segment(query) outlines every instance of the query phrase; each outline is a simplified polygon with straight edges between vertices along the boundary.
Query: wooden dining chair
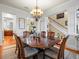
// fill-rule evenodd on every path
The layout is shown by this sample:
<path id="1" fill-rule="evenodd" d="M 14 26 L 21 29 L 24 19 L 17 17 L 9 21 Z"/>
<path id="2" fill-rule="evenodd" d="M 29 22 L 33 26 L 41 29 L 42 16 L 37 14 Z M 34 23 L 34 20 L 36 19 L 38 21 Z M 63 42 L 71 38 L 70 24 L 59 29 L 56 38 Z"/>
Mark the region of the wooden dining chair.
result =
<path id="1" fill-rule="evenodd" d="M 20 37 L 15 34 L 14 34 L 16 41 L 17 46 L 18 56 L 17 54 L 18 59 L 26 59 L 33 56 L 33 57 L 37 55 L 36 54 L 38 53 L 38 50 L 33 48 L 29 49 L 31 48 L 25 47 L 24 47 L 23 43 L 20 38 Z"/>
<path id="2" fill-rule="evenodd" d="M 55 32 L 48 32 L 47 34 L 49 38 L 50 36 L 53 37 L 55 36 Z"/>
<path id="3" fill-rule="evenodd" d="M 24 31 L 23 34 L 24 39 L 25 37 L 29 37 L 30 36 L 30 32 L 28 31 Z"/>
<path id="4" fill-rule="evenodd" d="M 46 37 L 46 32 L 45 31 L 41 31 L 40 36 L 42 37 Z"/>
<path id="5" fill-rule="evenodd" d="M 30 32 L 28 31 L 23 31 L 23 35 L 22 40 L 24 44 L 24 47 L 29 47 L 29 45 L 25 42 L 29 39 L 30 35 Z"/>
<path id="6" fill-rule="evenodd" d="M 62 42 L 60 46 L 60 48 L 58 52 L 58 53 L 50 50 L 46 50 L 45 52 L 45 56 L 46 56 L 52 59 L 64 59 L 64 52 L 65 44 L 69 36 L 69 34 L 67 37 L 63 38 Z"/>
<path id="7" fill-rule="evenodd" d="M 17 42 L 18 37 L 14 32 L 13 34 L 16 41 L 16 45 L 15 54 L 17 52 L 18 48 L 18 40 Z"/>
<path id="8" fill-rule="evenodd" d="M 48 39 L 53 40 L 55 39 L 55 32 L 49 32 L 47 33 Z"/>

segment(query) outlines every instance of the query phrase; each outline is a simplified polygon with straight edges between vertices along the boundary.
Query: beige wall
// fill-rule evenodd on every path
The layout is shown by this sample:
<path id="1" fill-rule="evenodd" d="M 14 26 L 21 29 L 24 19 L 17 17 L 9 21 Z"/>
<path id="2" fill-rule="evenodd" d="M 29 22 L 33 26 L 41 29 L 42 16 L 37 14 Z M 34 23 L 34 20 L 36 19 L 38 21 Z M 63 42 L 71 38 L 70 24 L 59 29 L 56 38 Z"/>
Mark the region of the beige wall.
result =
<path id="1" fill-rule="evenodd" d="M 68 18 L 67 14 L 68 16 L 67 12 L 64 12 L 64 18 L 57 19 L 56 16 L 56 15 L 51 16 L 51 18 L 60 24 L 67 28 L 66 24 L 65 26 L 65 21 L 69 20 L 68 19 Z"/>

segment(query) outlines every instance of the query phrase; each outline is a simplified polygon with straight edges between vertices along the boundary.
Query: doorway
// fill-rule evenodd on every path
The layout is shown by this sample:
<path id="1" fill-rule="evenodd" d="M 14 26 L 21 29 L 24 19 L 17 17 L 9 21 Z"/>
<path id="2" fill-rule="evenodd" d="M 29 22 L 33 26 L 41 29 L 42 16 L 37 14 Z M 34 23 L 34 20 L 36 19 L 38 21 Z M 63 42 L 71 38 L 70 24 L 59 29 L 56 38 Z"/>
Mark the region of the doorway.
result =
<path id="1" fill-rule="evenodd" d="M 7 17 L 3 17 L 2 21 L 3 31 L 3 45 L 4 47 L 8 47 L 14 45 L 15 43 L 15 39 L 13 39 L 13 34 L 14 22 L 14 18 Z M 6 15 L 7 15 L 7 14 L 6 13 Z"/>

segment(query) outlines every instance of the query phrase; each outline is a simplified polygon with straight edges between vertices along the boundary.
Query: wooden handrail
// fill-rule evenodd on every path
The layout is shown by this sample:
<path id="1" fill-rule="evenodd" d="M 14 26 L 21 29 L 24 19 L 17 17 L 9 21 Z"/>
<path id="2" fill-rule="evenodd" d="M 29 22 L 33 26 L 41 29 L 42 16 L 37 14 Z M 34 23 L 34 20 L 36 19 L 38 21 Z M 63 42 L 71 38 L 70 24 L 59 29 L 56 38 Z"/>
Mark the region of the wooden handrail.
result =
<path id="1" fill-rule="evenodd" d="M 47 17 L 58 24 L 66 29 L 68 29 L 62 25 L 54 20 L 50 17 Z"/>
<path id="2" fill-rule="evenodd" d="M 65 49 L 73 53 L 78 54 L 79 54 L 79 50 L 77 50 L 70 48 L 66 47 Z"/>

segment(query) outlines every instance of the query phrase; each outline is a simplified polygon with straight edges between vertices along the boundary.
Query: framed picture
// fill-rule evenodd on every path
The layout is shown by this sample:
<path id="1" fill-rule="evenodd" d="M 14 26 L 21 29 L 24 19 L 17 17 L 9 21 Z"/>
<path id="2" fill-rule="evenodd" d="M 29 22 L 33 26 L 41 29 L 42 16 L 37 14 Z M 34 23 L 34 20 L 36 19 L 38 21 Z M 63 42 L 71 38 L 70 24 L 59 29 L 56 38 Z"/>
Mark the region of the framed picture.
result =
<path id="1" fill-rule="evenodd" d="M 64 18 L 64 13 L 59 13 L 61 14 L 57 14 L 56 18 L 59 19 Z"/>
<path id="2" fill-rule="evenodd" d="M 23 18 L 19 18 L 18 23 L 19 21 L 19 29 L 25 29 L 25 19 Z"/>

